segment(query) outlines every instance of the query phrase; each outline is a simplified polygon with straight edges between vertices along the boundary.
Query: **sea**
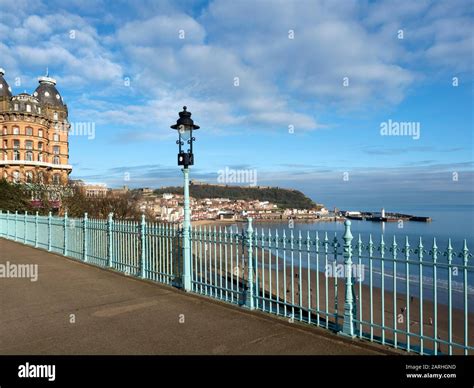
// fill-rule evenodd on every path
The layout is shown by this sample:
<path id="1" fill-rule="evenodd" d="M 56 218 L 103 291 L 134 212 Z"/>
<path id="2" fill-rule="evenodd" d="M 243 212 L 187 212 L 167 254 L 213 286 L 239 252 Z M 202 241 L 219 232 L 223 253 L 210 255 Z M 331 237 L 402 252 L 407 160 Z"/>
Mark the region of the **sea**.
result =
<path id="1" fill-rule="evenodd" d="M 400 207 L 385 210 L 391 212 L 432 217 L 432 222 L 416 222 L 412 221 L 396 222 L 379 222 L 351 220 L 351 230 L 354 237 L 353 244 L 356 243 L 360 234 L 363 244 L 367 245 L 370 234 L 377 249 L 382 235 L 386 246 L 385 257 L 391 258 L 393 253 L 389 251 L 394 238 L 399 249 L 398 256 L 401 262 L 405 255 L 401 250 L 405 245 L 407 237 L 411 249 L 415 250 L 418 246 L 421 238 L 425 250 L 421 277 L 418 263 L 410 263 L 407 276 L 406 265 L 397 263 L 395 270 L 392 262 L 387 260 L 384 264 L 384 289 L 391 292 L 396 286 L 397 293 L 406 294 L 406 285 L 408 280 L 410 296 L 419 297 L 421 287 L 424 299 L 435 300 L 439 304 L 449 304 L 447 257 L 444 255 L 450 238 L 454 253 L 451 271 L 452 290 L 451 295 L 452 307 L 462 309 L 466 307 L 466 294 L 468 311 L 474 312 L 474 257 L 470 257 L 468 261 L 469 271 L 463 271 L 461 254 L 465 241 L 470 251 L 474 254 L 474 205 L 449 205 L 441 206 L 421 205 L 414 207 Z M 308 230 L 313 237 L 317 230 L 320 238 L 327 232 L 330 242 L 336 234 L 341 245 L 344 228 L 344 222 L 328 222 L 294 223 L 293 228 L 287 222 L 273 223 L 256 222 L 255 226 L 258 232 L 272 230 L 272 236 L 277 228 L 280 235 L 284 228 L 287 235 L 298 236 L 300 231 L 305 239 Z M 382 275 L 381 260 L 373 260 L 372 279 L 374 287 L 381 288 Z M 436 282 L 430 252 L 435 240 L 439 251 L 437 263 Z M 366 285 L 369 281 L 369 270 L 368 259 L 362 258 L 364 272 L 360 280 Z M 324 259 L 320 256 L 319 271 L 324 271 Z M 410 256 L 410 260 L 417 261 L 419 256 L 413 251 Z M 363 208 L 359 211 L 380 211 L 380 209 Z M 310 265 L 311 269 L 316 269 L 316 258 Z M 380 252 L 374 250 L 374 256 L 380 256 Z M 338 261 L 343 261 L 342 256 Z"/>

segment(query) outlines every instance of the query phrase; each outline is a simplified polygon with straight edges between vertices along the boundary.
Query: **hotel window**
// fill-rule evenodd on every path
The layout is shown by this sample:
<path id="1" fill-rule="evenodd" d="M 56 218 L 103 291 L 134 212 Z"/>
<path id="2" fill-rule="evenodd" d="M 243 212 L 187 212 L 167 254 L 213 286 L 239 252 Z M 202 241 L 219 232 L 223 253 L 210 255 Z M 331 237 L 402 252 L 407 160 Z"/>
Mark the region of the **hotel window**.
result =
<path id="1" fill-rule="evenodd" d="M 26 106 L 26 110 L 27 112 L 31 112 L 31 105 L 27 104 Z"/>
<path id="2" fill-rule="evenodd" d="M 3 142 L 3 147 L 4 149 L 8 148 L 8 142 L 9 141 L 5 140 Z"/>
<path id="3" fill-rule="evenodd" d="M 44 154 L 40 153 L 38 155 L 38 160 L 39 162 L 43 162 L 43 155 Z"/>
<path id="4" fill-rule="evenodd" d="M 60 184 L 60 175 L 58 174 L 54 174 L 53 177 L 53 184 L 58 185 Z"/>
<path id="5" fill-rule="evenodd" d="M 33 134 L 33 129 L 31 127 L 27 127 L 26 130 L 26 135 L 28 136 L 32 136 Z"/>
<path id="6" fill-rule="evenodd" d="M 19 133 L 19 127 L 13 127 L 13 133 L 14 135 L 18 135 Z"/>
<path id="7" fill-rule="evenodd" d="M 26 161 L 33 161 L 33 153 L 31 151 L 27 151 L 26 154 Z"/>
<path id="8" fill-rule="evenodd" d="M 33 148 L 33 141 L 29 140 L 26 140 L 25 143 L 25 148 L 28 150 L 32 150 Z"/>
<path id="9" fill-rule="evenodd" d="M 38 150 L 41 151 L 43 150 L 43 143 L 42 142 L 38 142 Z"/>
<path id="10" fill-rule="evenodd" d="M 16 150 L 13 152 L 14 158 L 13 160 L 17 161 L 21 160 L 20 156 L 20 152 L 17 150 Z"/>
<path id="11" fill-rule="evenodd" d="M 38 182 L 42 184 L 44 181 L 44 177 L 43 172 L 38 172 Z"/>
<path id="12" fill-rule="evenodd" d="M 19 107 L 17 103 L 15 103 L 14 106 L 14 110 L 17 111 L 18 111 Z"/>
<path id="13" fill-rule="evenodd" d="M 54 120 L 58 120 L 58 113 L 56 112 L 53 113 L 53 118 Z"/>
<path id="14" fill-rule="evenodd" d="M 43 137 L 43 130 L 41 129 L 38 130 L 38 135 L 39 137 Z"/>
<path id="15" fill-rule="evenodd" d="M 53 135 L 53 141 L 58 142 L 59 140 L 59 134 L 55 133 Z"/>
<path id="16" fill-rule="evenodd" d="M 60 164 L 59 162 L 59 158 L 58 156 L 54 156 L 53 160 L 53 164 Z"/>
<path id="17" fill-rule="evenodd" d="M 7 127 L 3 127 L 3 135 L 7 135 L 8 133 Z"/>
<path id="18" fill-rule="evenodd" d="M 13 148 L 15 149 L 19 149 L 20 147 L 20 141 L 18 140 L 13 140 Z"/>
<path id="19" fill-rule="evenodd" d="M 59 155 L 60 151 L 60 147 L 58 146 L 53 146 L 53 152 L 55 155 Z"/>
<path id="20" fill-rule="evenodd" d="M 20 174 L 19 171 L 13 171 L 13 182 L 15 183 L 19 183 L 20 178 Z"/>
<path id="21" fill-rule="evenodd" d="M 26 182 L 28 183 L 32 183 L 33 181 L 33 172 L 31 171 L 27 171 L 25 174 Z"/>

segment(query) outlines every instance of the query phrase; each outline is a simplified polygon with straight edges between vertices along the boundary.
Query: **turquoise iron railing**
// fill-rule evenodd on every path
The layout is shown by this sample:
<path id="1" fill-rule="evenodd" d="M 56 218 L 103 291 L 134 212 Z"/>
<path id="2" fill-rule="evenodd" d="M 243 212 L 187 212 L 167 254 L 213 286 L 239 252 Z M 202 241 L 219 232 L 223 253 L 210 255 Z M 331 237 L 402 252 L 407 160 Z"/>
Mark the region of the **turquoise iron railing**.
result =
<path id="1" fill-rule="evenodd" d="M 142 221 L 142 222 L 114 220 L 111 214 L 107 220 L 88 218 L 87 214 L 81 219 L 75 218 L 46 216 L 0 212 L 0 236 L 60 254 L 98 266 L 113 269 L 132 276 L 136 276 L 168 284 L 179 286 L 181 274 L 179 259 L 179 250 L 180 244 L 177 227 L 169 225 Z"/>
<path id="2" fill-rule="evenodd" d="M 438 248 L 436 238 L 428 251 L 421 238 L 412 248 L 408 240 L 385 242 L 383 234 L 377 243 L 370 235 L 364 242 L 360 234 L 354 241 L 350 222 L 346 220 L 344 236 L 329 237 L 327 233 L 309 232 L 305 234 L 275 230 L 254 229 L 250 218 L 247 227 L 240 230 L 236 227 L 192 227 L 190 231 L 191 255 L 191 290 L 196 293 L 285 317 L 291 321 L 300 321 L 322 327 L 352 338 L 356 337 L 421 354 L 474 354 L 473 288 L 474 268 L 470 263 L 471 256 L 466 241 L 456 253 L 449 239 L 445 250 Z M 183 285 L 183 232 L 175 225 L 146 222 L 143 216 L 142 222 L 114 220 L 111 214 L 106 220 L 88 218 L 87 214 L 81 219 L 0 212 L 0 236 L 102 267 L 116 270 L 129 275 L 179 287 Z"/>

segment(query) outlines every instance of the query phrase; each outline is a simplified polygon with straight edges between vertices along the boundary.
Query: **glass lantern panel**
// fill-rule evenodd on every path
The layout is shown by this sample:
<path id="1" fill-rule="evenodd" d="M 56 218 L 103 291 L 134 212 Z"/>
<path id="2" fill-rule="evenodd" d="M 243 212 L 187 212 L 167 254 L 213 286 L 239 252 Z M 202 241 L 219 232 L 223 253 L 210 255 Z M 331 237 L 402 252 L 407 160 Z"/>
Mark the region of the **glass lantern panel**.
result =
<path id="1" fill-rule="evenodd" d="M 181 126 L 178 130 L 180 134 L 181 138 L 183 141 L 187 141 L 190 137 L 191 133 L 191 131 L 190 127 L 185 126 Z"/>

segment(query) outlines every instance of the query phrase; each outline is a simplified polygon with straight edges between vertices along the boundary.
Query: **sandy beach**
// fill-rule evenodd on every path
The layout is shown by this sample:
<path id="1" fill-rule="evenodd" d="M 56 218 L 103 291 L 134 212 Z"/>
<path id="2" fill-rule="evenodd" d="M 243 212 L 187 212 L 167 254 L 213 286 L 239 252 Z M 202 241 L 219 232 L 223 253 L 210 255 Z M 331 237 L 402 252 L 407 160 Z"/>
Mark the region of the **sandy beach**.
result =
<path id="1" fill-rule="evenodd" d="M 313 323 L 319 322 L 320 326 L 342 325 L 344 310 L 345 278 L 326 277 L 325 273 L 303 267 L 299 271 L 299 256 L 295 252 L 293 271 L 291 265 L 291 256 L 287 251 L 286 258 L 286 268 L 282 258 L 277 258 L 273 251 L 254 249 L 255 276 L 258 289 L 255 293 L 260 297 L 265 294 L 266 301 L 257 297 L 257 306 L 289 317 L 293 315 L 295 320 L 301 319 Z M 386 342 L 394 342 L 395 338 L 399 344 L 405 346 L 409 341 L 411 349 L 420 348 L 420 338 L 402 333 L 394 334 L 393 328 L 428 337 L 433 337 L 436 323 L 437 327 L 437 336 L 440 341 L 449 341 L 449 315 L 448 306 L 438 303 L 435 316 L 433 302 L 424 299 L 421 316 L 418 294 L 408 296 L 398 291 L 394 301 L 394 293 L 386 290 L 383 294 L 380 288 L 372 287 L 373 308 L 370 312 L 370 289 L 368 285 L 356 282 L 353 288 L 356 300 L 356 319 L 370 323 L 371 313 L 373 325 L 380 325 L 384 321 L 385 330 L 375 326 L 371 329 L 368 323 L 356 324 L 356 330 L 362 329 L 364 336 L 380 340 L 383 336 Z M 219 258 L 225 247 L 225 243 L 217 243 L 217 249 L 199 250 L 199 245 L 194 242 L 193 259 L 198 279 L 200 275 L 200 258 L 203 263 L 202 279 L 207 276 L 207 283 L 231 287 L 230 281 L 233 277 L 234 288 L 237 288 L 237 273 L 239 277 L 241 290 L 246 282 L 248 272 L 246 254 L 242 265 L 242 248 L 233 246 L 233 275 L 230 268 L 225 269 Z M 452 308 L 452 342 L 464 345 L 464 311 Z M 435 344 L 433 340 L 423 339 L 423 352 L 433 352 L 436 346 L 438 353 L 449 353 L 449 346 L 444 343 Z M 470 313 L 468 320 L 468 340 L 471 347 L 474 341 L 474 314 Z M 464 350 L 452 345 L 452 354 L 464 354 Z M 294 291 L 294 302 L 290 299 L 292 286 Z M 303 253 L 302 262 L 308 259 Z M 226 245 L 230 256 L 230 244 Z M 403 289 L 401 283 L 397 290 Z M 382 299 L 385 305 L 382 311 Z M 386 279 L 386 284 L 392 279 Z M 326 311 L 328 319 L 326 324 Z"/>

